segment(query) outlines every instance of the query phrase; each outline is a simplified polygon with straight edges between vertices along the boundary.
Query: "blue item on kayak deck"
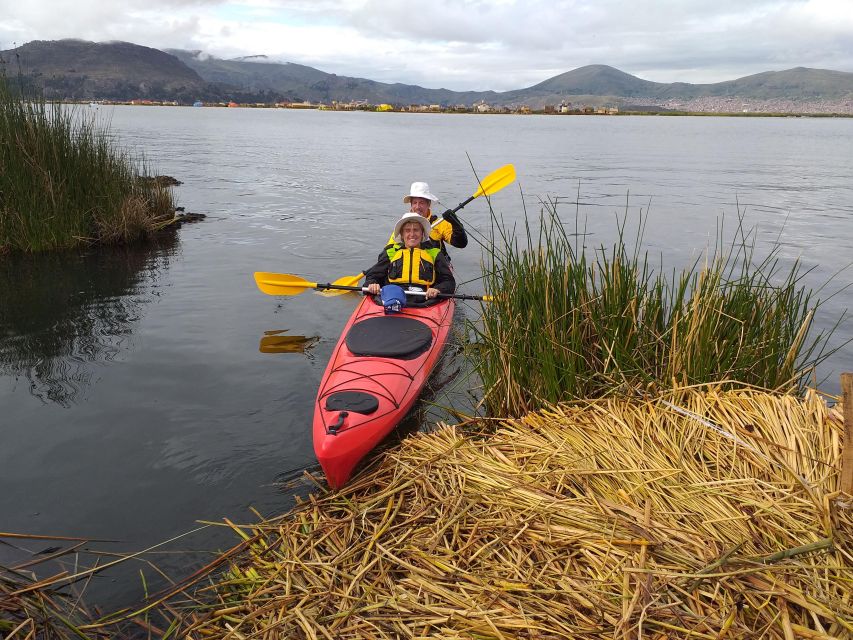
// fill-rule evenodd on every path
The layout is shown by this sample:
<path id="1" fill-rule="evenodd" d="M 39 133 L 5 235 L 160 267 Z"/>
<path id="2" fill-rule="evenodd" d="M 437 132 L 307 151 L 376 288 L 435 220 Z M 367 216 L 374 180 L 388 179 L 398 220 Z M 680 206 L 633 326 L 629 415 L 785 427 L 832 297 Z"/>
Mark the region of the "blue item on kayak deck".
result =
<path id="1" fill-rule="evenodd" d="M 399 313 L 406 303 L 405 292 L 399 285 L 386 285 L 381 288 L 381 300 L 386 314 L 395 313 Z"/>

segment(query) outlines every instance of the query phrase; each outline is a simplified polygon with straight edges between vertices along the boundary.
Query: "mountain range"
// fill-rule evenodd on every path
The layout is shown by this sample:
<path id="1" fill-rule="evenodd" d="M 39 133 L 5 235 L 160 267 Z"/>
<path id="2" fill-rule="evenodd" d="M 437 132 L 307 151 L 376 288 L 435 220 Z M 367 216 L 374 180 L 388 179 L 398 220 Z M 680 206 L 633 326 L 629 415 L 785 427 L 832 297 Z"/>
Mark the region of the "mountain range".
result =
<path id="1" fill-rule="evenodd" d="M 399 83 L 384 83 L 362 78 L 340 76 L 300 64 L 272 62 L 263 55 L 224 60 L 196 51 L 169 49 L 163 51 L 126 42 L 97 43 L 80 40 L 34 41 L 0 53 L 0 73 L 40 87 L 48 99 L 95 100 L 123 100 L 138 99 L 192 101 L 281 102 L 338 102 L 365 101 L 369 103 L 411 104 L 470 105 L 481 101 L 494 106 L 517 106 L 523 104 L 536 108 L 568 102 L 593 106 L 610 105 L 629 108 L 676 107 L 710 101 L 810 104 L 825 103 L 853 108 L 853 73 L 800 67 L 783 71 L 770 71 L 723 82 L 707 84 L 649 82 L 606 65 L 589 65 L 561 74 L 529 87 L 504 92 L 434 89 Z"/>

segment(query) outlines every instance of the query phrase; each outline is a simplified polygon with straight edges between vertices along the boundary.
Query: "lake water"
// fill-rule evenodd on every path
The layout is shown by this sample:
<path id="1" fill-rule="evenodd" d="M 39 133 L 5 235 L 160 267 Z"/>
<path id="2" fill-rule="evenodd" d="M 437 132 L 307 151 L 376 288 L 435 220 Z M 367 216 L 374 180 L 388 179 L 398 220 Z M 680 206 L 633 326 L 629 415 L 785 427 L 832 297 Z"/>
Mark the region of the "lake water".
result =
<path id="1" fill-rule="evenodd" d="M 817 288 L 853 258 L 853 119 L 666 117 L 591 117 L 386 114 L 257 109 L 98 107 L 97 112 L 123 146 L 143 153 L 156 172 L 184 181 L 175 191 L 181 206 L 209 216 L 155 247 L 103 250 L 83 254 L 0 259 L 0 531 L 119 540 L 90 546 L 109 551 L 136 551 L 196 528 L 198 520 L 253 522 L 251 507 L 268 516 L 288 509 L 311 485 L 299 480 L 302 470 L 316 468 L 310 437 L 312 402 L 328 357 L 356 301 L 353 296 L 272 298 L 259 293 L 252 280 L 254 270 L 294 273 L 315 281 L 330 281 L 370 266 L 404 207 L 401 198 L 413 180 L 427 180 L 446 206 L 455 206 L 474 192 L 477 178 L 510 161 L 516 165 L 519 181 L 492 197 L 493 210 L 510 224 L 538 214 L 543 200 L 552 200 L 573 228 L 576 211 L 586 227 L 588 246 L 613 242 L 617 218 L 625 214 L 632 230 L 643 213 L 646 223 L 644 246 L 669 269 L 695 259 L 714 240 L 720 221 L 732 232 L 739 209 L 758 231 L 756 243 L 760 254 L 778 240 L 784 263 L 799 258 L 809 272 L 803 281 Z M 447 406 L 467 410 L 476 399 L 463 361 L 452 348 L 446 355 L 420 409 L 404 426 L 408 431 L 450 416 Z M 177 578 L 206 557 L 203 551 L 231 545 L 235 538 L 223 528 L 207 527 L 147 557 Z M 88 592 L 106 607 L 131 602 L 141 594 L 138 561 L 98 577 Z M 467 293 L 479 293 L 479 246 L 453 252 L 456 275 Z M 317 339 L 307 353 L 261 353 L 258 344 L 267 331 Z M 827 392 L 837 392 L 840 371 L 853 371 L 853 349 L 847 344 L 818 373 Z M 476 199 L 460 213 L 472 235 L 489 231 L 490 219 L 485 199 Z M 828 300 L 816 321 L 819 328 L 830 327 L 853 300 L 848 289 Z M 853 280 L 849 268 L 820 293 L 824 299 Z M 21 560 L 22 551 L 0 545 L 0 563 Z M 476 318 L 477 306 L 461 305 L 456 323 L 461 335 L 464 317 Z M 26 541 L 18 546 L 36 552 L 54 543 Z M 836 344 L 851 334 L 849 322 L 839 333 Z M 176 549 L 197 551 L 191 556 L 169 554 Z"/>

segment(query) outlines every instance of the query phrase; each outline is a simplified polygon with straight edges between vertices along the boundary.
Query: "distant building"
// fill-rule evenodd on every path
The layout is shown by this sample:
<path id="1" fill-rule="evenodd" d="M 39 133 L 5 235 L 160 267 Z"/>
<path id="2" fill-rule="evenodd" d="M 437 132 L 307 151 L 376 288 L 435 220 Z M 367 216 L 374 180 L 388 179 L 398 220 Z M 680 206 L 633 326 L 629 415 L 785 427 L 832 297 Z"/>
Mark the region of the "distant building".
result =
<path id="1" fill-rule="evenodd" d="M 308 109 L 315 108 L 318 106 L 313 104 L 309 101 L 304 101 L 297 103 L 290 103 L 289 107 L 299 109 Z"/>

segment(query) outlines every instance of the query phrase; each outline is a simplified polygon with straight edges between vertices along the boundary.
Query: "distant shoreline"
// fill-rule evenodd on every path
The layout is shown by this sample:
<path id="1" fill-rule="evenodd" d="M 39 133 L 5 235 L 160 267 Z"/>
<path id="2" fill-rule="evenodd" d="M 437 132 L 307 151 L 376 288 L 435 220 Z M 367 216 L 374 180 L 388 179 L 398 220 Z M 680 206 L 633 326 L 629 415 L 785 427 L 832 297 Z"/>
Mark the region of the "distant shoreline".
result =
<path id="1" fill-rule="evenodd" d="M 294 104 L 232 103 L 206 103 L 199 105 L 182 104 L 169 101 L 126 101 L 106 100 L 100 101 L 78 100 L 64 100 L 59 102 L 65 104 L 97 106 L 130 106 L 200 108 L 286 109 L 330 111 L 359 111 L 364 112 L 469 115 L 507 115 L 584 116 L 679 116 L 724 117 L 819 118 L 853 118 L 853 113 L 835 112 L 770 112 L 754 111 L 732 112 L 664 110 L 627 110 L 594 108 L 576 109 L 565 112 L 552 111 L 541 109 L 496 110 L 479 112 L 474 109 L 444 108 L 379 108 L 374 105 L 352 108 L 337 108 L 321 104 Z"/>

